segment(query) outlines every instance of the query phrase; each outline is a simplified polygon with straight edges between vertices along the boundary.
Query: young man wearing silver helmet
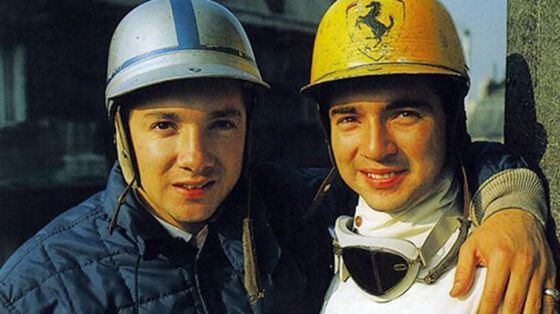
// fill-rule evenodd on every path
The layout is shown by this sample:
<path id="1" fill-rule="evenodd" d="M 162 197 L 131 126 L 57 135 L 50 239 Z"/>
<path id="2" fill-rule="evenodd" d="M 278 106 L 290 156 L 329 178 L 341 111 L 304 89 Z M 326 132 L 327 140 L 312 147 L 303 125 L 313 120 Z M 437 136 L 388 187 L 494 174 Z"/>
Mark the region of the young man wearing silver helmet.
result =
<path id="1" fill-rule="evenodd" d="M 118 162 L 111 171 L 106 189 L 55 219 L 15 253 L 0 271 L 0 308 L 6 312 L 116 312 L 269 313 L 317 312 L 328 280 L 329 246 L 325 224 L 302 217 L 325 172 L 310 170 L 292 172 L 289 186 L 282 186 L 286 175 L 259 170 L 249 173 L 249 129 L 251 109 L 255 104 L 254 88 L 269 87 L 261 78 L 248 40 L 238 20 L 222 6 L 208 0 L 151 0 L 132 10 L 119 24 L 112 39 L 108 65 L 106 104 L 109 115 L 115 125 Z M 325 197 L 317 212 L 338 216 L 338 205 L 344 202 L 346 193 Z M 251 174 L 259 182 L 251 184 Z"/>

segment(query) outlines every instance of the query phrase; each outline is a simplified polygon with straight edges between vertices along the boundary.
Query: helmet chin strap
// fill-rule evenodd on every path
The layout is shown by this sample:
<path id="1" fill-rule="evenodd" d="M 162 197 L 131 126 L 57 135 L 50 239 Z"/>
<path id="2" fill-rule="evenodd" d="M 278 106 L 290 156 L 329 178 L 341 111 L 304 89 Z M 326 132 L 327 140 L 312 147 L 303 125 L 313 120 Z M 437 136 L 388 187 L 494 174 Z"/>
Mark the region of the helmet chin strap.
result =
<path id="1" fill-rule="evenodd" d="M 121 207 L 124 203 L 127 194 L 133 190 L 139 188 L 138 175 L 133 160 L 133 154 L 131 148 L 130 150 L 131 141 L 126 128 L 123 122 L 122 106 L 116 106 L 114 119 L 115 123 L 115 140 L 117 149 L 118 161 L 123 174 L 123 176 L 127 185 L 119 196 L 115 205 L 108 229 L 109 235 L 111 235 L 118 221 L 118 216 Z"/>
<path id="2" fill-rule="evenodd" d="M 252 193 L 252 178 L 250 166 L 252 159 L 252 144 L 253 138 L 251 134 L 251 122 L 253 114 L 253 107 L 258 103 L 257 94 L 254 90 L 251 98 L 247 98 L 248 107 L 246 109 L 247 114 L 246 123 L 246 139 L 244 156 L 243 161 L 244 166 L 243 168 L 242 179 L 245 180 L 246 188 L 246 214 L 243 220 L 242 242 L 244 263 L 244 276 L 243 280 L 245 288 L 249 296 L 249 301 L 251 305 L 255 304 L 258 300 L 264 298 L 264 292 L 259 281 L 256 249 L 253 234 L 253 221 L 251 215 L 253 202 Z"/>
<path id="3" fill-rule="evenodd" d="M 136 188 L 140 187 L 139 173 L 136 166 L 134 153 L 132 149 L 132 140 L 124 120 L 123 113 L 123 108 L 120 104 L 116 110 L 114 119 L 116 132 L 115 138 L 116 142 L 118 159 L 119 164 L 123 173 L 124 180 L 128 183 L 135 182 L 133 187 Z"/>
<path id="4" fill-rule="evenodd" d="M 326 194 L 330 189 L 334 180 L 336 180 L 339 176 L 331 144 L 330 125 L 327 106 L 325 101 L 316 101 L 316 108 L 321 124 L 324 136 L 324 142 L 327 147 L 330 161 L 332 166 L 326 177 L 322 181 L 316 193 L 303 218 L 307 219 L 316 214 L 316 212 Z"/>
<path id="5" fill-rule="evenodd" d="M 121 207 L 124 203 L 127 194 L 132 190 L 132 187 L 136 181 L 133 179 L 120 194 L 115 205 L 113 212 L 108 229 L 109 236 L 110 234 L 111 236 L 117 223 L 118 217 L 119 212 Z"/>

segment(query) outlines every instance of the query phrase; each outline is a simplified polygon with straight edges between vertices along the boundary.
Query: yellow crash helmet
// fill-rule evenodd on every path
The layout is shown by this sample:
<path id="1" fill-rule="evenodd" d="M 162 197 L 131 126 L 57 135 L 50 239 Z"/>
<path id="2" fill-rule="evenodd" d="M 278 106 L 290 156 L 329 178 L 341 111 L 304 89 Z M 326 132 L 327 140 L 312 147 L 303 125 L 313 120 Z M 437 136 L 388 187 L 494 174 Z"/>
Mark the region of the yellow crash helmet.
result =
<path id="1" fill-rule="evenodd" d="M 438 74 L 456 77 L 462 81 L 466 93 L 469 85 L 468 71 L 459 38 L 453 22 L 445 8 L 437 0 L 338 0 L 327 10 L 320 23 L 315 41 L 312 62 L 310 83 L 301 89 L 305 95 L 316 95 L 321 84 L 340 80 L 370 76 L 404 74 Z"/>

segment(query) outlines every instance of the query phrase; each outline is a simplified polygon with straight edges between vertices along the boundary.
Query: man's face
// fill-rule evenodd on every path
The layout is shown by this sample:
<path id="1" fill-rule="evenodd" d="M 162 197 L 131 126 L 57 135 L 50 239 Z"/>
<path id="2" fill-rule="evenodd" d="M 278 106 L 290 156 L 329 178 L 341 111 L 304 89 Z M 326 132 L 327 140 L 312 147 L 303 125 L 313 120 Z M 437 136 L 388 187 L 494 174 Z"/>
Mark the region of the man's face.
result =
<path id="1" fill-rule="evenodd" d="M 424 82 L 408 78 L 398 85 L 394 84 L 381 87 L 362 88 L 357 90 L 347 89 L 331 97 L 330 120 L 333 152 L 338 169 L 344 181 L 357 193 L 364 198 L 368 205 L 377 210 L 389 212 L 396 212 L 417 204 L 428 195 L 438 179 L 445 161 L 445 115 L 439 98 L 431 88 Z"/>
<path id="2" fill-rule="evenodd" d="M 130 111 L 129 120 L 130 131 L 141 181 L 141 194 L 161 219 L 188 231 L 194 231 L 213 214 L 235 186 L 241 172 L 246 128 L 246 113 L 240 85 L 233 81 L 220 81 L 184 82 L 173 89 L 142 101 Z"/>

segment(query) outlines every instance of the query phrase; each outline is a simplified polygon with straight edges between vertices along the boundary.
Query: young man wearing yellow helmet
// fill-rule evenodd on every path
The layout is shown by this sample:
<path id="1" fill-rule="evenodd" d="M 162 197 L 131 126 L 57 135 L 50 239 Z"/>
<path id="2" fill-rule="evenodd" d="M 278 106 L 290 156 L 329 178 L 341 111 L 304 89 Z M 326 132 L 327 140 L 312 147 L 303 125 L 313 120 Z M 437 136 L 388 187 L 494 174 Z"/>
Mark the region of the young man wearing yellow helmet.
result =
<path id="1" fill-rule="evenodd" d="M 330 7 L 320 23 L 314 47 L 310 84 L 303 88 L 303 92 L 315 98 L 330 141 L 336 168 L 342 179 L 359 197 L 352 217 L 340 217 L 335 224 L 335 275 L 322 310 L 327 313 L 418 312 L 468 313 L 497 311 L 501 295 L 505 300 L 502 307 L 504 312 L 537 312 L 545 301 L 546 312 L 553 311 L 554 298 L 548 295 L 555 290 L 555 272 L 550 251 L 543 251 L 541 258 L 545 262 L 537 267 L 526 259 L 507 260 L 503 255 L 492 259 L 463 249 L 460 260 L 464 263 L 457 275 L 464 282 L 473 283 L 473 273 L 465 275 L 464 264 L 480 263 L 488 267 L 486 287 L 484 280 L 485 270 L 476 271 L 472 290 L 460 299 L 453 299 L 449 295 L 454 283 L 454 264 L 468 232 L 468 216 L 477 226 L 483 216 L 475 210 L 477 206 L 488 206 L 485 219 L 497 219 L 520 214 L 515 211 L 495 213 L 509 207 L 491 201 L 497 195 L 507 195 L 523 208 L 525 200 L 511 190 L 520 181 L 531 192 L 523 196 L 530 200 L 539 194 L 536 174 L 524 169 L 515 169 L 497 174 L 484 183 L 482 192 L 477 190 L 471 203 L 467 181 L 466 164 L 483 157 L 472 152 L 465 124 L 464 98 L 469 87 L 469 78 L 457 32 L 450 17 L 442 5 L 435 0 L 339 0 Z M 542 226 L 534 225 L 535 239 L 543 240 Z M 512 249 L 519 244 L 515 238 L 504 237 Z M 454 296 L 465 294 L 464 287 L 452 290 Z M 526 275 L 508 274 L 526 270 Z"/>
<path id="2" fill-rule="evenodd" d="M 115 312 L 268 313 L 317 312 L 329 279 L 330 243 L 325 225 L 333 224 L 302 217 L 325 172 L 309 170 L 280 173 L 261 168 L 253 173 L 254 185 L 249 178 L 249 119 L 254 100 L 254 88 L 268 86 L 261 78 L 248 40 L 239 22 L 230 12 L 216 3 L 205 0 L 151 0 L 137 7 L 124 18 L 114 32 L 109 55 L 106 97 L 107 112 L 115 124 L 118 162 L 112 170 L 105 190 L 58 217 L 18 250 L 0 271 L 0 312 Z M 324 197 L 317 213 L 337 216 L 347 194 Z M 503 170 L 477 164 L 490 172 Z"/>

